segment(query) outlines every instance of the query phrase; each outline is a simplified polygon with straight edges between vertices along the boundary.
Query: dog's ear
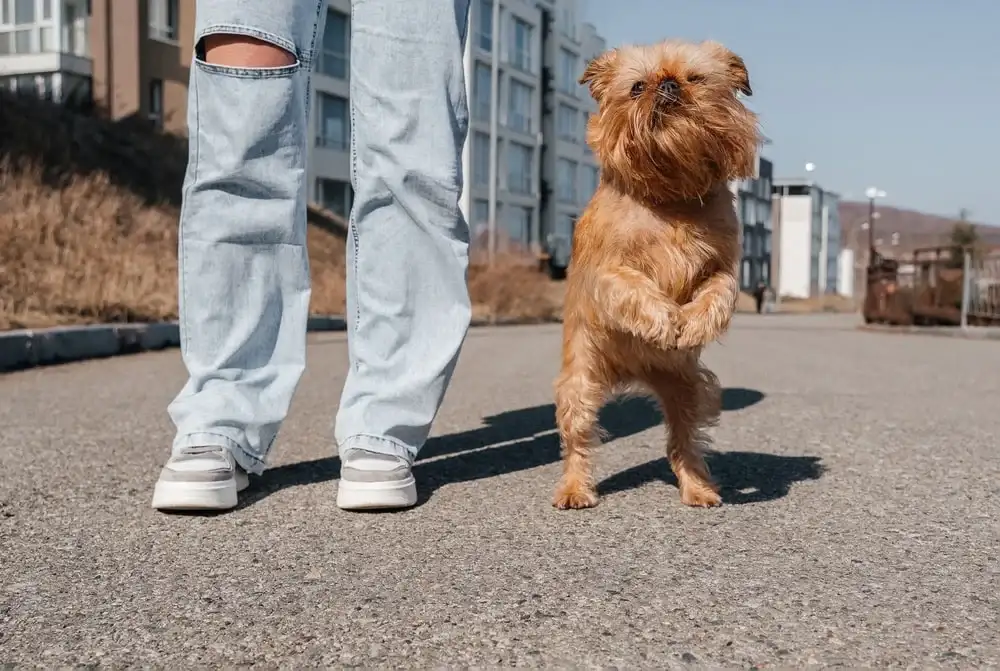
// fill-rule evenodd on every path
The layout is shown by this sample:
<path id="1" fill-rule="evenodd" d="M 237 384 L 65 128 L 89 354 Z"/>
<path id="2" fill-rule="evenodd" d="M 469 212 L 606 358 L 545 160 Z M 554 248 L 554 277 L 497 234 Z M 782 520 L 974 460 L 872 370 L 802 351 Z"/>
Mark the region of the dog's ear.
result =
<path id="1" fill-rule="evenodd" d="M 588 85 L 591 94 L 594 99 L 600 102 L 607 90 L 618 54 L 617 49 L 611 49 L 599 55 L 588 62 L 579 80 L 580 85 Z"/>
<path id="2" fill-rule="evenodd" d="M 752 96 L 752 91 L 747 68 L 743 59 L 719 42 L 707 40 L 704 44 L 725 68 L 735 89 L 747 96 Z"/>
<path id="3" fill-rule="evenodd" d="M 746 96 L 752 96 L 752 90 L 749 79 L 749 75 L 744 60 L 736 54 L 730 51 L 727 60 L 728 66 L 737 84 L 737 89 Z"/>

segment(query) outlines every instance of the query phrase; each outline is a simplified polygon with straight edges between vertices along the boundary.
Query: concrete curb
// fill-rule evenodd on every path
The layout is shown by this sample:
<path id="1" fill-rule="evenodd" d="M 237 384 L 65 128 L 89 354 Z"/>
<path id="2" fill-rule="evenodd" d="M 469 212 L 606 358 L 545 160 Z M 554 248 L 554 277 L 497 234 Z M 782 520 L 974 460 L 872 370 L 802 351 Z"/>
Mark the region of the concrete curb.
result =
<path id="1" fill-rule="evenodd" d="M 180 347 L 179 325 L 175 322 L 149 324 L 111 324 L 59 327 L 43 329 L 0 332 L 0 373 L 37 367 Z M 497 320 L 473 319 L 470 327 L 501 327 L 561 323 L 561 319 L 501 319 Z M 314 316 L 309 318 L 307 329 L 311 332 L 336 332 L 346 330 L 346 320 L 340 316 Z M 776 312 L 768 315 L 796 314 Z"/>
<path id="2" fill-rule="evenodd" d="M 32 330 L 19 330 L 0 333 L 0 373 L 36 367 L 179 347 L 180 343 L 179 325 L 175 322 L 166 323 L 71 326 Z M 308 331 L 343 331 L 346 327 L 345 319 L 337 316 L 318 316 L 309 318 Z"/>
<path id="3" fill-rule="evenodd" d="M 963 329 L 959 327 L 936 326 L 894 326 L 879 324 L 863 324 L 856 327 L 862 331 L 877 333 L 892 334 L 918 335 L 956 338 L 974 340 L 1000 340 L 1000 328 L 982 327 L 974 327 Z"/>

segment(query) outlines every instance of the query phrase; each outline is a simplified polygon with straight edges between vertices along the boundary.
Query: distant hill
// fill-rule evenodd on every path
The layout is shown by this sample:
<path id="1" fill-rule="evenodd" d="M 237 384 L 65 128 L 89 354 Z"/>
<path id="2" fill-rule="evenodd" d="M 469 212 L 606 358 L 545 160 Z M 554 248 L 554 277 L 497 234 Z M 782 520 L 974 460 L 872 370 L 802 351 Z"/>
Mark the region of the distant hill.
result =
<path id="1" fill-rule="evenodd" d="M 887 206 L 877 206 L 879 216 L 876 220 L 875 237 L 883 241 L 878 248 L 891 257 L 910 252 L 916 248 L 948 245 L 952 228 L 958 217 L 951 218 Z M 868 219 L 869 202 L 856 202 L 846 201 L 840 203 L 839 211 L 842 231 L 842 246 L 848 248 L 856 245 L 856 249 L 864 249 L 867 243 L 867 231 L 859 230 L 862 223 Z M 976 222 L 970 222 L 975 224 L 980 238 L 984 244 L 1000 246 L 1000 227 Z M 899 244 L 893 248 L 890 243 L 892 232 L 899 232 Z"/>

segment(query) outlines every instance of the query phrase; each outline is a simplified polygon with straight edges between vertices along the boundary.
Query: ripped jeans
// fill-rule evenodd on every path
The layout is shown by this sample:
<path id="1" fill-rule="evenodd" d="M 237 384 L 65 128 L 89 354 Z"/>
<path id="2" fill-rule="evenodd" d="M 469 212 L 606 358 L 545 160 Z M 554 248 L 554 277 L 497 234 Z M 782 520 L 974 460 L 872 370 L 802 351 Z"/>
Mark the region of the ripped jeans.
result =
<path id="1" fill-rule="evenodd" d="M 182 356 L 190 378 L 168 409 L 177 431 L 173 449 L 196 445 L 225 445 L 248 473 L 261 473 L 304 369 L 311 283 L 306 242 L 307 163 L 310 109 L 310 72 L 321 49 L 326 0 L 197 0 L 195 59 L 191 66 L 188 111 L 190 150 L 180 222 L 179 273 Z M 335 437 L 341 453 L 357 447 L 413 460 L 428 434 L 448 384 L 469 325 L 471 311 L 467 287 L 468 227 L 458 207 L 463 181 L 461 154 L 469 125 L 463 58 L 470 0 L 353 0 L 350 56 L 351 180 L 355 195 L 349 225 L 347 261 L 349 370 L 336 419 Z M 233 67 L 205 62 L 202 38 L 216 33 L 251 36 L 287 50 L 296 57 L 293 65 L 270 68 Z"/>

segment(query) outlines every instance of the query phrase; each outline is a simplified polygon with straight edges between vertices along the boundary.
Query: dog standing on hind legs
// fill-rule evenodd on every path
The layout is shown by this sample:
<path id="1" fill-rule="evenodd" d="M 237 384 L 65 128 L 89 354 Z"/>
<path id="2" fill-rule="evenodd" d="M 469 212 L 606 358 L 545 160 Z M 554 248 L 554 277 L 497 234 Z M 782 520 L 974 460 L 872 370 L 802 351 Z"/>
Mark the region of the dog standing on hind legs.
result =
<path id="1" fill-rule="evenodd" d="M 599 434 L 598 411 L 613 394 L 639 389 L 658 398 L 668 427 L 667 456 L 678 482 L 682 503 L 705 508 L 722 503 L 703 457 L 704 428 L 712 424 L 720 414 L 720 387 L 716 376 L 700 362 L 701 350 L 726 332 L 735 309 L 741 248 L 739 228 L 729 181 L 754 176 L 760 137 L 756 117 L 736 95 L 752 93 L 746 66 L 741 58 L 717 42 L 693 43 L 673 40 L 646 46 L 629 46 L 611 50 L 590 61 L 581 77 L 599 106 L 588 122 L 587 139 L 601 167 L 600 185 L 576 226 L 564 308 L 562 366 L 555 386 L 557 423 L 561 439 L 564 472 L 552 502 L 557 508 L 588 508 L 598 501 L 590 454 Z"/>

